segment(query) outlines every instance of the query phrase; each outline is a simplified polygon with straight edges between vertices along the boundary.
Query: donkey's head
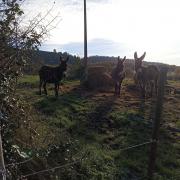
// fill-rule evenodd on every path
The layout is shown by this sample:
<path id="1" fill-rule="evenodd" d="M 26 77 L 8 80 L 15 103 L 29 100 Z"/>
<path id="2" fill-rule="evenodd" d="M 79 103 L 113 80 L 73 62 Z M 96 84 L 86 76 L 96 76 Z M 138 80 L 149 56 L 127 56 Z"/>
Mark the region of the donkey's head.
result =
<path id="1" fill-rule="evenodd" d="M 142 62 L 146 55 L 146 52 L 144 52 L 144 54 L 140 57 L 138 58 L 137 52 L 134 53 L 135 65 L 135 71 L 139 71 L 137 70 L 142 67 Z"/>
<path id="2" fill-rule="evenodd" d="M 122 59 L 120 59 L 119 55 L 118 58 L 117 68 L 119 71 L 123 71 L 124 65 L 124 61 L 126 60 L 126 56 Z"/>
<path id="3" fill-rule="evenodd" d="M 69 57 L 68 55 L 66 59 L 61 56 L 60 57 L 60 65 L 61 71 L 64 71 L 62 72 L 66 71 L 67 67 L 67 63 L 69 59 Z"/>

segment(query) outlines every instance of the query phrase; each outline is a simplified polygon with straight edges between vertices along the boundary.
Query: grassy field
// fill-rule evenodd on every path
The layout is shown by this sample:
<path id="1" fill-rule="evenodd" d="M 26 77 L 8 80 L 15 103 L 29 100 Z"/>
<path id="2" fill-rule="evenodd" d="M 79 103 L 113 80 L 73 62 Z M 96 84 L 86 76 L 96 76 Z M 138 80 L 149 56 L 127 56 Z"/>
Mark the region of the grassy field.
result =
<path id="1" fill-rule="evenodd" d="M 28 113 L 31 117 L 30 123 L 34 134 L 33 139 L 21 128 L 17 129 L 17 134 L 14 138 L 25 151 L 31 151 L 32 154 L 36 154 L 37 158 L 29 165 L 34 172 L 41 169 L 74 162 L 83 156 L 82 160 L 65 168 L 57 170 L 52 173 L 42 176 L 35 176 L 32 178 L 61 179 L 88 179 L 99 180 L 103 179 L 112 180 L 145 180 L 147 172 L 150 145 L 149 144 L 135 148 L 125 149 L 128 147 L 150 141 L 153 123 L 153 119 L 155 104 L 155 99 L 148 99 L 144 102 L 139 97 L 139 93 L 128 88 L 133 82 L 127 78 L 123 83 L 122 93 L 120 98 L 114 97 L 112 90 L 108 91 L 89 91 L 80 87 L 80 81 L 64 81 L 61 90 L 60 95 L 57 100 L 54 96 L 53 86 L 48 85 L 48 96 L 42 95 L 38 95 L 38 76 L 25 76 L 19 80 L 18 93 L 29 107 Z M 180 145 L 178 140 L 180 139 L 180 95 L 167 92 L 164 99 L 164 106 L 160 138 L 158 145 L 158 156 L 155 176 L 155 180 L 180 180 Z M 168 83 L 173 87 L 180 88 L 180 82 L 172 81 Z"/>

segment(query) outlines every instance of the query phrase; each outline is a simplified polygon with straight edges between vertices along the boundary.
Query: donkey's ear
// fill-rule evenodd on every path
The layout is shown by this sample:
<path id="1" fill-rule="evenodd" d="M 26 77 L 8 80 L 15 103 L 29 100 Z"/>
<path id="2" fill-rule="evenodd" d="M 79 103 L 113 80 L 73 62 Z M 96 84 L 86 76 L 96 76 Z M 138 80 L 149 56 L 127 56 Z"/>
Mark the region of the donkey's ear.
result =
<path id="1" fill-rule="evenodd" d="M 144 52 L 144 53 L 139 59 L 142 61 L 145 57 L 146 56 L 146 52 Z"/>
<path id="2" fill-rule="evenodd" d="M 124 58 L 122 60 L 123 64 L 126 59 L 126 56 L 124 56 Z"/>
<path id="3" fill-rule="evenodd" d="M 134 59 L 138 59 L 137 52 L 135 52 L 134 55 Z"/>

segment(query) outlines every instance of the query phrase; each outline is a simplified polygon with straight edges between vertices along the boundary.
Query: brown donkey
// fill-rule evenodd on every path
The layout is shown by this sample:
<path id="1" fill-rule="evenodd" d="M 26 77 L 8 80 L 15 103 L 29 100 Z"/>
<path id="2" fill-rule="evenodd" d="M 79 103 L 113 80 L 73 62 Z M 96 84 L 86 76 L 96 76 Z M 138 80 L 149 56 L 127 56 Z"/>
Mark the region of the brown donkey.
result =
<path id="1" fill-rule="evenodd" d="M 116 95 L 120 96 L 121 86 L 122 82 L 125 77 L 124 66 L 124 61 L 126 60 L 126 56 L 122 59 L 121 60 L 119 56 L 118 58 L 118 62 L 116 68 L 113 69 L 112 74 L 112 78 L 114 82 L 115 90 L 115 95 Z"/>
<path id="2" fill-rule="evenodd" d="M 138 58 L 137 52 L 134 53 L 135 65 L 135 82 L 140 86 L 142 93 L 143 99 L 146 95 L 146 91 L 148 88 L 149 86 L 150 90 L 150 95 L 152 98 L 153 92 L 153 90 L 155 86 L 155 91 L 157 95 L 157 87 L 159 75 L 159 71 L 157 67 L 153 65 L 150 65 L 146 67 L 142 66 L 142 62 L 145 57 L 146 53 L 146 52 L 140 57 Z"/>
<path id="3" fill-rule="evenodd" d="M 47 66 L 47 65 L 41 67 L 41 69 L 39 71 L 40 84 L 39 85 L 39 93 L 41 96 L 41 88 L 43 84 L 44 91 L 47 96 L 47 92 L 46 85 L 48 83 L 53 83 L 55 86 L 55 95 L 58 96 L 59 85 L 61 80 L 62 80 L 65 70 L 66 72 L 67 66 L 67 62 L 69 58 L 68 56 L 66 60 L 63 60 L 61 56 L 60 57 L 60 65 L 56 67 Z"/>

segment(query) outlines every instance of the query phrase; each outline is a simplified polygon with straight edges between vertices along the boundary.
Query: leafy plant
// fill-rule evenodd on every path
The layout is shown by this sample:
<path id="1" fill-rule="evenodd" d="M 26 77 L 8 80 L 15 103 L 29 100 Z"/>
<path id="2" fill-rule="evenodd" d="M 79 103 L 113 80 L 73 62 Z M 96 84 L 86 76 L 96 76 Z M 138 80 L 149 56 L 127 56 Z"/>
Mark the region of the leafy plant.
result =
<path id="1" fill-rule="evenodd" d="M 3 160 L 3 148 L 6 162 L 10 163 L 26 157 L 26 156 L 15 143 L 16 143 L 13 137 L 17 128 L 21 126 L 29 130 L 30 127 L 29 122 L 28 111 L 20 99 L 16 94 L 16 90 L 17 80 L 22 73 L 22 69 L 28 61 L 33 51 L 38 49 L 38 47 L 47 35 L 49 31 L 52 27 L 50 28 L 51 23 L 47 22 L 47 23 L 44 22 L 47 15 L 45 17 L 37 16 L 26 26 L 23 25 L 23 15 L 24 13 L 20 7 L 21 0 L 2 0 L 0 3 L 0 112 L 1 128 L 3 147 L 0 145 L 1 158 L 0 158 L 2 162 L 0 162 L 2 165 L 0 170 L 3 172 L 5 168 Z M 52 23 L 55 21 L 56 17 L 53 17 Z M 2 177 L 6 175 L 2 173 Z"/>

